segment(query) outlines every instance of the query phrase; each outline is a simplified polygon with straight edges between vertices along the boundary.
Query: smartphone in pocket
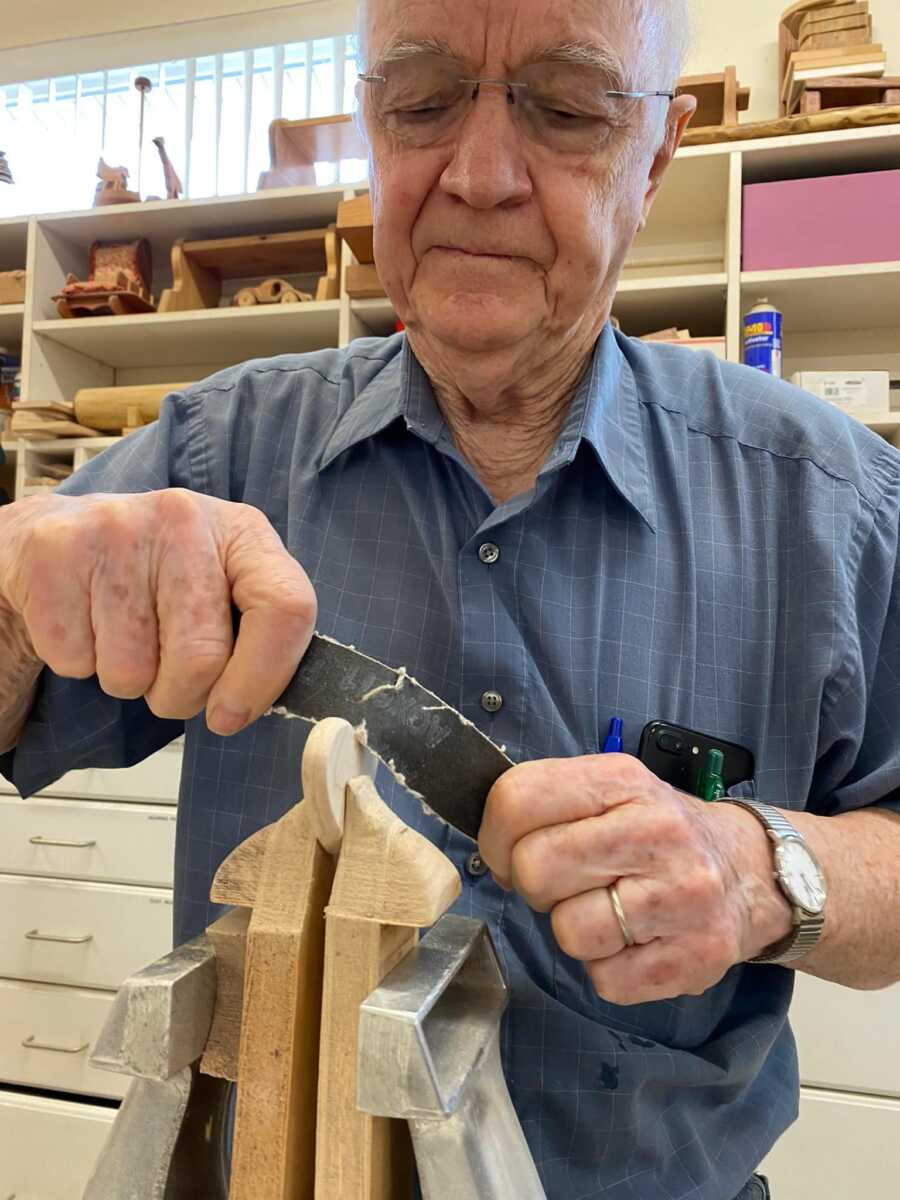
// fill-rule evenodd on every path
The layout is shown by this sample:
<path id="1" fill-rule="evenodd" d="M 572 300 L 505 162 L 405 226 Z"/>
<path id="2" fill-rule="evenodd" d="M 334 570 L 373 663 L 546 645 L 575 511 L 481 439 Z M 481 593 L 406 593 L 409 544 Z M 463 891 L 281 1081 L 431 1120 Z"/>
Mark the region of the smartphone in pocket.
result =
<path id="1" fill-rule="evenodd" d="M 642 733 L 637 757 L 657 776 L 674 787 L 695 795 L 699 774 L 705 763 L 709 750 L 718 748 L 724 755 L 723 779 L 726 790 L 741 782 L 752 780 L 755 772 L 755 763 L 753 753 L 745 747 L 665 721 L 657 720 L 649 723 Z"/>

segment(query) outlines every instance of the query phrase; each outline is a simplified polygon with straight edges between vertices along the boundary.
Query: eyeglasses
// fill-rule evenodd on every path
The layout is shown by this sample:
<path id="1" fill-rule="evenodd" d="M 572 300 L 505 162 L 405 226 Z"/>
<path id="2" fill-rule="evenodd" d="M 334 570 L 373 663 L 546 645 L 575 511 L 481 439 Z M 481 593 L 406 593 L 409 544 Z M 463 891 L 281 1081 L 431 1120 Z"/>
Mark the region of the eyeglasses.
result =
<path id="1" fill-rule="evenodd" d="M 674 100 L 674 93 L 666 91 L 610 91 L 608 75 L 596 68 L 580 64 L 534 63 L 522 69 L 515 79 L 464 78 L 465 66 L 445 56 L 424 54 L 379 65 L 373 73 L 358 76 L 369 88 L 373 116 L 383 130 L 410 148 L 425 148 L 456 135 L 484 86 L 505 89 L 507 102 L 522 133 L 532 141 L 560 153 L 588 153 L 601 150 L 618 130 L 630 126 L 638 101 L 659 97 Z"/>

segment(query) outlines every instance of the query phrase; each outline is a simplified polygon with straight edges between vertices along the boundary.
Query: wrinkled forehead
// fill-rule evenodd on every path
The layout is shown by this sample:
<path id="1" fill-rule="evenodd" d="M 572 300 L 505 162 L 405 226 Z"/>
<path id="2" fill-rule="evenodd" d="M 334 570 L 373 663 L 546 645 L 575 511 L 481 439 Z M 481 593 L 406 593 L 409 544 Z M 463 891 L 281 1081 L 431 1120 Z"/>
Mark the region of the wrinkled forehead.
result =
<path id="1" fill-rule="evenodd" d="M 435 45 L 478 68 L 509 72 L 560 47 L 581 46 L 588 52 L 591 46 L 622 67 L 623 85 L 640 85 L 658 73 L 668 33 L 667 0 L 366 0 L 361 22 L 366 60 L 372 64 L 399 47 Z"/>

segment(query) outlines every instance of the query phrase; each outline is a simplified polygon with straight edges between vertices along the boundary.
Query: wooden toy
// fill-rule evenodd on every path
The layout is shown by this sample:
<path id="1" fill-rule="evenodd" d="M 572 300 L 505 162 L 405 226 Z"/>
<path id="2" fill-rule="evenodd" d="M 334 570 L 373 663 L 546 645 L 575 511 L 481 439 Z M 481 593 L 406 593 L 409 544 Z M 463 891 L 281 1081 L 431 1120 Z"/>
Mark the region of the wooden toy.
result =
<path id="1" fill-rule="evenodd" d="M 127 185 L 129 173 L 126 167 L 109 167 L 101 157 L 98 162 L 97 173 L 100 180 L 96 188 L 93 204 L 96 207 L 132 203 L 140 201 L 140 196 L 138 192 L 129 190 Z"/>
<path id="2" fill-rule="evenodd" d="M 163 168 L 168 199 L 179 199 L 183 192 L 183 185 L 171 161 L 165 148 L 164 138 L 160 136 L 152 139 L 153 143 L 157 149 Z"/>
<path id="3" fill-rule="evenodd" d="M 340 114 L 335 116 L 297 120 L 275 119 L 269 126 L 270 168 L 260 175 L 257 188 L 261 190 L 279 187 L 316 184 L 315 163 L 337 163 L 350 159 L 366 159 L 368 151 L 365 142 L 352 114 Z"/>
<path id="4" fill-rule="evenodd" d="M 269 276 L 276 271 L 285 274 L 309 274 L 324 271 L 319 279 L 315 298 L 319 301 L 337 299 L 339 295 L 339 263 L 338 244 L 334 225 L 328 228 L 200 241 L 177 240 L 172 249 L 173 286 L 162 293 L 159 312 L 185 311 L 218 307 L 221 301 L 223 280 Z"/>
<path id="5" fill-rule="evenodd" d="M 736 67 L 728 66 L 722 73 L 683 77 L 678 82 L 676 90 L 679 95 L 692 95 L 697 98 L 698 108 L 691 122 L 692 127 L 737 126 L 739 119 L 738 113 L 748 110 L 751 94 L 750 87 L 741 87 L 737 79 Z"/>
<path id="6" fill-rule="evenodd" d="M 156 308 L 149 290 L 152 273 L 150 244 L 145 238 L 134 241 L 118 243 L 94 242 L 90 249 L 89 279 L 82 281 L 70 273 L 61 292 L 54 296 L 60 316 L 64 318 L 153 312 Z"/>
<path id="7" fill-rule="evenodd" d="M 313 296 L 309 293 L 299 291 L 283 279 L 271 278 L 256 286 L 240 289 L 235 295 L 232 302 L 235 307 L 252 307 L 257 305 L 280 304 L 290 304 L 313 301 Z"/>

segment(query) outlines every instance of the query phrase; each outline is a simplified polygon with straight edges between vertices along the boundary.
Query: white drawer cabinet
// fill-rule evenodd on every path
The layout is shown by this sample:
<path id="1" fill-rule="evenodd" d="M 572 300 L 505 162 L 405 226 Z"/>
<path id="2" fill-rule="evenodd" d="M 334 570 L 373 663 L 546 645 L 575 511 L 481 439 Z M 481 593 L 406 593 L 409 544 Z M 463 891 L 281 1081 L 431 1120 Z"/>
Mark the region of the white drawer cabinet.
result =
<path id="1" fill-rule="evenodd" d="M 799 1120 L 782 1138 L 760 1169 L 771 1180 L 773 1200 L 896 1200 L 900 1187 L 900 1101 L 804 1089 L 801 1098 Z"/>
<path id="2" fill-rule="evenodd" d="M 115 990 L 126 976 L 171 951 L 172 895 L 167 890 L 0 875 L 0 977 L 66 984 L 74 986 Z"/>
<path id="3" fill-rule="evenodd" d="M 165 887 L 172 887 L 176 810 L 170 806 L 92 802 L 43 798 L 23 799 L 0 796 L 0 872 Z"/>
<path id="4" fill-rule="evenodd" d="M 0 979 L 0 1079 L 7 1083 L 67 1092 L 123 1098 L 130 1082 L 129 1077 L 91 1068 L 89 1059 L 113 1002 L 114 993 Z"/>
<path id="5" fill-rule="evenodd" d="M 798 972 L 790 1017 L 797 1041 L 802 1082 L 819 1088 L 876 1093 L 900 1098 L 900 986 L 876 992 L 854 991 Z M 898 1176 L 897 1189 L 900 1196 L 900 1180 Z"/>
<path id="6" fill-rule="evenodd" d="M 71 771 L 41 791 L 40 795 L 51 795 L 100 800 L 131 801 L 177 805 L 183 747 L 180 740 L 161 750 L 134 766 L 120 769 L 92 768 Z M 0 792 L 16 794 L 13 786 L 0 776 Z"/>
<path id="7" fill-rule="evenodd" d="M 0 1200 L 13 1196 L 18 1200 L 79 1200 L 115 1117 L 115 1109 L 23 1095 L 0 1091 Z"/>

